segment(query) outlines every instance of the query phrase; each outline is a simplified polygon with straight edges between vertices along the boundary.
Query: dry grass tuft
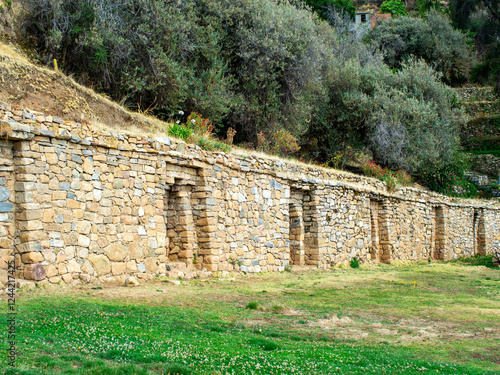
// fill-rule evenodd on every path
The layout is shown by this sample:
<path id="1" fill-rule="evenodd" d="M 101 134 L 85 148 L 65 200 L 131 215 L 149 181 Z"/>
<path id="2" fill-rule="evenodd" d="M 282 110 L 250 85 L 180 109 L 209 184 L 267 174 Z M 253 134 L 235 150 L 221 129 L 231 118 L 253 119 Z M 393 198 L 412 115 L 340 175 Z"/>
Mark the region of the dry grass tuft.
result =
<path id="1" fill-rule="evenodd" d="M 5 123 L 0 123 L 0 137 L 8 137 L 12 135 L 13 133 L 12 129 L 9 124 Z"/>

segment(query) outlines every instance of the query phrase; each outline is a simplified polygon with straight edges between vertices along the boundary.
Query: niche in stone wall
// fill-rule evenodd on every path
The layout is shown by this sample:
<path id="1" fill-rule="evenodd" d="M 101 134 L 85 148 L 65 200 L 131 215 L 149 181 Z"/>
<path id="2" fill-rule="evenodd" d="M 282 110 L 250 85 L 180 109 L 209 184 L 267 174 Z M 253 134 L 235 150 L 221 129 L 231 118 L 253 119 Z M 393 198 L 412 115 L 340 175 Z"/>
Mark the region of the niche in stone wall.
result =
<path id="1" fill-rule="evenodd" d="M 391 252 L 392 246 L 389 240 L 388 213 L 384 208 L 382 200 L 370 199 L 370 213 L 371 235 L 372 246 L 370 252 L 373 260 L 385 263 L 389 263 L 392 257 Z"/>
<path id="2" fill-rule="evenodd" d="M 486 236 L 485 229 L 484 214 L 483 209 L 474 209 L 473 224 L 474 246 L 474 254 L 486 255 Z"/>
<path id="3" fill-rule="evenodd" d="M 173 262 L 182 262 L 188 264 L 193 264 L 197 256 L 197 232 L 195 224 L 197 218 L 193 212 L 193 201 L 192 197 L 193 191 L 193 181 L 182 179 L 175 179 L 175 183 L 166 190 L 164 200 L 167 231 L 167 255 L 169 260 Z"/>
<path id="4" fill-rule="evenodd" d="M 379 228 L 379 219 L 380 201 L 371 199 L 370 202 L 370 214 L 371 236 L 371 242 L 372 244 L 370 252 L 371 254 L 371 258 L 376 261 L 380 261 L 380 255 L 381 247 L 380 249 Z"/>
<path id="5" fill-rule="evenodd" d="M 318 219 L 316 213 L 317 207 L 310 191 L 295 188 L 291 188 L 289 204 L 289 211 L 290 233 L 289 237 L 290 243 L 290 265 L 318 264 Z"/>
<path id="6" fill-rule="evenodd" d="M 432 225 L 433 229 L 432 233 L 433 239 L 432 237 L 431 259 L 438 260 L 445 260 L 445 228 L 444 211 L 442 206 L 438 206 L 432 208 Z"/>

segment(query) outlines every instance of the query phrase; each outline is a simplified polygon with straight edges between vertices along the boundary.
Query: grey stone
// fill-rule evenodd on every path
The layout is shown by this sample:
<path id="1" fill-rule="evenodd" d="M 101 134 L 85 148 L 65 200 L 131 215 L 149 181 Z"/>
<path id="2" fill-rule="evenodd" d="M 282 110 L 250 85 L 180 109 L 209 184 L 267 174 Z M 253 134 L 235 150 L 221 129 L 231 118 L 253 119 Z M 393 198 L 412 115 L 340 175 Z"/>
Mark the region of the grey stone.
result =
<path id="1" fill-rule="evenodd" d="M 69 191 L 70 189 L 70 183 L 66 181 L 64 181 L 59 184 L 59 189 L 63 191 Z"/>
<path id="2" fill-rule="evenodd" d="M 52 131 L 43 129 L 40 129 L 38 130 L 39 134 L 46 136 L 53 137 L 55 137 L 55 135 Z"/>
<path id="3" fill-rule="evenodd" d="M 12 212 L 13 210 L 13 203 L 0 203 L 0 212 Z"/>
<path id="4" fill-rule="evenodd" d="M 240 265 L 240 270 L 244 272 L 248 272 L 248 267 L 244 265 L 242 265 L 241 267 Z"/>
<path id="5" fill-rule="evenodd" d="M 79 155 L 73 154 L 72 157 L 72 161 L 77 163 L 82 165 L 83 161 Z"/>
<path id="6" fill-rule="evenodd" d="M 251 264 L 254 265 L 259 265 L 259 261 L 257 260 L 253 260 Z"/>
<path id="7" fill-rule="evenodd" d="M 10 198 L 11 194 L 10 190 L 4 187 L 0 187 L 0 201 L 6 201 Z"/>
<path id="8" fill-rule="evenodd" d="M 271 242 L 267 242 L 266 246 L 272 248 L 274 248 L 274 244 Z"/>
<path id="9" fill-rule="evenodd" d="M 139 263 L 137 266 L 138 271 L 144 273 L 146 272 L 146 267 L 144 263 Z"/>
<path id="10" fill-rule="evenodd" d="M 59 239 L 51 239 L 50 242 L 49 241 L 51 247 L 61 248 L 64 247 L 64 241 Z"/>
<path id="11" fill-rule="evenodd" d="M 157 138 L 156 140 L 161 143 L 165 145 L 169 145 L 171 144 L 171 140 L 168 138 Z"/>

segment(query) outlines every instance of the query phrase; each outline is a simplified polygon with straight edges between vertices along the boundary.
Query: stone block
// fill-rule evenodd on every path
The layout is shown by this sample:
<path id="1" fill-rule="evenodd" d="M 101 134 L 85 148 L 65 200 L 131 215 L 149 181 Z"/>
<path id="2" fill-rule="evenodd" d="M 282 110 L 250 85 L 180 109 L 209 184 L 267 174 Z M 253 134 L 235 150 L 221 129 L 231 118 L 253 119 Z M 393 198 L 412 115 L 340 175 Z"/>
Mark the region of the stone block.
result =
<path id="1" fill-rule="evenodd" d="M 73 282 L 73 278 L 72 274 L 68 273 L 63 275 L 62 274 L 62 279 L 65 283 L 69 283 Z"/>
<path id="2" fill-rule="evenodd" d="M 31 265 L 26 265 L 24 269 L 24 278 L 28 280 L 33 280 L 38 281 L 42 280 L 46 278 L 46 272 L 43 266 L 39 264 L 29 264 Z"/>
<path id="3" fill-rule="evenodd" d="M 145 259 L 144 264 L 145 264 L 146 272 L 150 274 L 155 274 L 157 270 L 159 265 L 159 261 L 157 257 L 149 257 Z"/>
<path id="4" fill-rule="evenodd" d="M 55 284 L 59 283 L 62 279 L 63 278 L 59 276 L 55 276 L 50 278 L 49 277 L 48 281 L 53 284 Z"/>
<path id="5" fill-rule="evenodd" d="M 116 276 L 117 275 L 121 275 L 125 273 L 126 268 L 126 264 L 122 262 L 118 262 L 116 263 L 111 263 L 111 271 L 112 275 Z"/>
<path id="6" fill-rule="evenodd" d="M 57 275 L 58 275 L 58 269 L 54 265 L 50 265 L 46 267 L 46 276 L 49 278 L 53 277 Z"/>
<path id="7" fill-rule="evenodd" d="M 111 270 L 110 260 L 104 255 L 89 254 L 89 260 L 92 264 L 92 265 L 98 276 L 109 274 Z M 90 273 L 88 272 L 82 268 L 83 272 Z"/>
<path id="8" fill-rule="evenodd" d="M 23 254 L 22 254 L 21 258 L 22 262 L 26 264 L 39 263 L 43 261 L 44 259 L 43 255 L 39 252 L 31 252 Z"/>
<path id="9" fill-rule="evenodd" d="M 79 235 L 78 240 L 78 246 L 85 247 L 89 247 L 91 241 L 89 237 L 84 235 Z"/>
<path id="10" fill-rule="evenodd" d="M 104 249 L 105 253 L 111 261 L 117 262 L 119 261 L 123 261 L 128 254 L 129 253 L 129 249 L 119 243 L 115 243 L 108 246 Z"/>

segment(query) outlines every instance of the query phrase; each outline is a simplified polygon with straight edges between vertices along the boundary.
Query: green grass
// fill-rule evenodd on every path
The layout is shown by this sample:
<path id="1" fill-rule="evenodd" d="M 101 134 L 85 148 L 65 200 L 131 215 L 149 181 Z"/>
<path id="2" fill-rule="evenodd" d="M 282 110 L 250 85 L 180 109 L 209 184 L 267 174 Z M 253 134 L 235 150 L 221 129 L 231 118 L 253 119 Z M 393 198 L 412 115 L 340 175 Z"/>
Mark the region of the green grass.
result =
<path id="1" fill-rule="evenodd" d="M 18 351 L 17 371 L 7 367 L 4 352 L 0 356 L 0 373 L 41 374 L 346 374 L 492 374 L 500 372 L 498 345 L 500 315 L 500 271 L 479 265 L 487 261 L 478 259 L 465 262 L 385 265 L 326 271 L 289 272 L 243 276 L 227 279 L 186 280 L 180 285 L 159 283 L 132 288 L 115 288 L 92 289 L 88 287 L 26 291 L 17 294 L 18 321 L 16 343 Z M 0 307 L 1 326 L 7 327 L 7 302 L 2 300 Z M 7 328 L 0 331 L 0 343 L 6 343 Z"/>

